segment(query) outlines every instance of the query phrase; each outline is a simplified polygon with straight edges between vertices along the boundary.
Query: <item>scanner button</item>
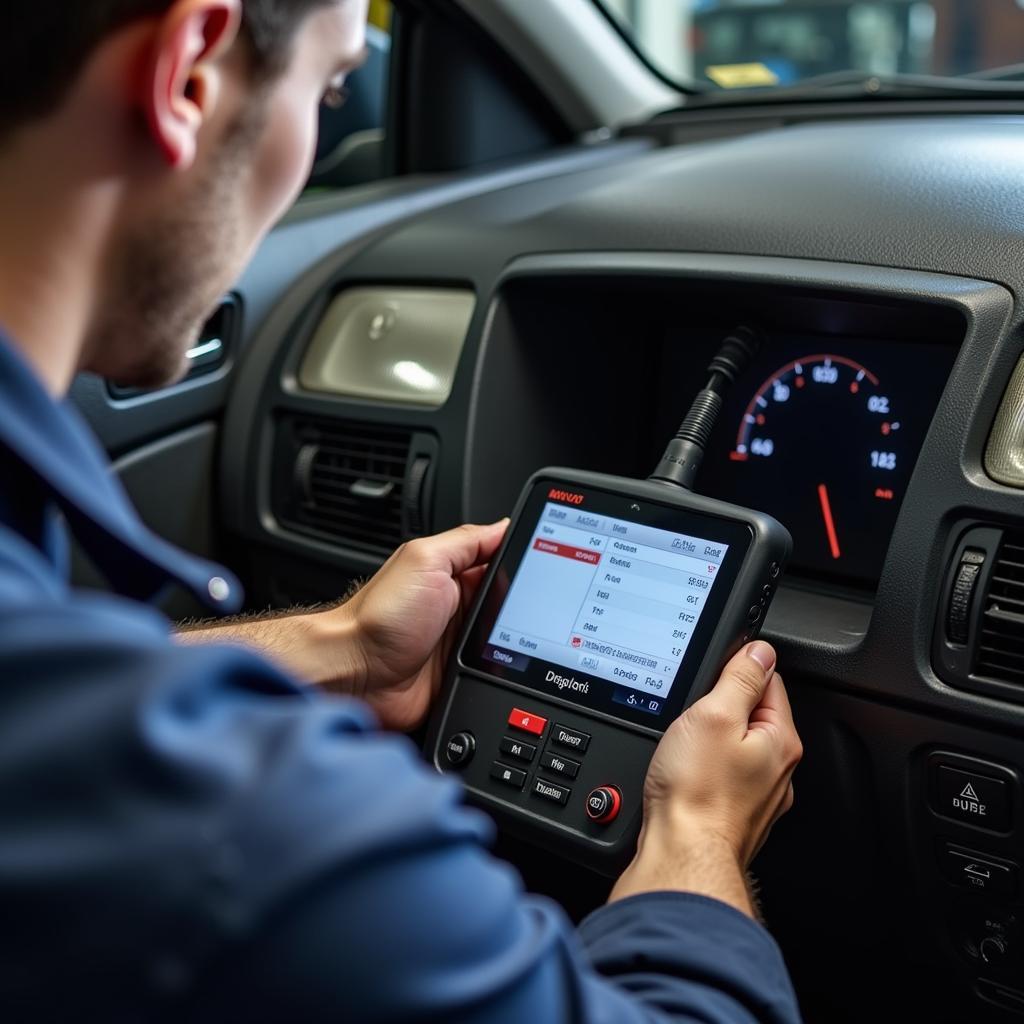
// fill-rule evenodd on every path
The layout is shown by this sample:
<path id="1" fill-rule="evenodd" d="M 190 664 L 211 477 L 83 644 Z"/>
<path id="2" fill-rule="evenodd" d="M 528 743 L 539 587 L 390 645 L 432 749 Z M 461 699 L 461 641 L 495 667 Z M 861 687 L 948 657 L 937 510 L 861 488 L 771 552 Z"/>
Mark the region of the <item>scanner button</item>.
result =
<path id="1" fill-rule="evenodd" d="M 528 763 L 532 762 L 537 750 L 537 746 L 519 740 L 508 737 L 504 737 L 501 741 L 500 746 L 500 752 L 516 760 Z"/>
<path id="2" fill-rule="evenodd" d="M 542 734 L 547 724 L 547 719 L 520 709 L 513 709 L 508 720 L 509 726 L 538 736 Z"/>
<path id="3" fill-rule="evenodd" d="M 587 734 L 556 724 L 553 728 L 552 741 L 557 745 L 565 748 L 574 750 L 578 753 L 583 753 L 587 750 L 591 737 Z"/>
<path id="4" fill-rule="evenodd" d="M 557 754 L 546 753 L 541 761 L 541 767 L 546 771 L 572 779 L 577 777 L 581 765 L 577 762 L 562 757 Z"/>
<path id="5" fill-rule="evenodd" d="M 753 605 L 748 612 L 748 619 L 750 623 L 756 623 L 760 620 L 762 613 L 762 609 L 761 605 Z"/>
<path id="6" fill-rule="evenodd" d="M 552 783 L 539 778 L 535 780 L 532 792 L 534 795 L 559 804 L 563 806 L 566 804 L 571 794 L 571 789 L 567 787 Z"/>
<path id="7" fill-rule="evenodd" d="M 781 573 L 781 565 L 777 562 L 772 562 L 769 567 L 769 575 L 772 580 L 777 579 Z"/>
<path id="8" fill-rule="evenodd" d="M 521 790 L 526 779 L 526 773 L 521 770 L 501 763 L 496 761 L 492 764 L 490 772 L 490 777 L 499 782 L 517 789 Z"/>
<path id="9" fill-rule="evenodd" d="M 460 732 L 450 736 L 445 745 L 445 757 L 448 763 L 454 767 L 458 767 L 468 763 L 473 757 L 475 750 L 475 740 L 473 734 L 468 732 Z"/>
<path id="10" fill-rule="evenodd" d="M 602 786 L 592 791 L 587 798 L 586 807 L 586 814 L 593 821 L 600 824 L 607 824 L 616 818 L 621 808 L 622 800 L 621 794 L 615 786 Z"/>

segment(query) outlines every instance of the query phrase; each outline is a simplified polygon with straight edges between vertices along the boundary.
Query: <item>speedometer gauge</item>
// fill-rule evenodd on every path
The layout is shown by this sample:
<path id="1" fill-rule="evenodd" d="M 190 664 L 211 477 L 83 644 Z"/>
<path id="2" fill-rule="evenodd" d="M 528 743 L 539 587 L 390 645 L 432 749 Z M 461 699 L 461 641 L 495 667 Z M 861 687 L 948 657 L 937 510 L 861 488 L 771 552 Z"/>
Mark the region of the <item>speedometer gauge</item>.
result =
<path id="1" fill-rule="evenodd" d="M 895 403 L 879 379 L 869 368 L 838 354 L 815 354 L 794 360 L 770 375 L 751 398 L 739 425 L 735 447 L 729 457 L 735 462 L 757 461 L 780 468 L 798 463 L 811 472 L 816 486 L 802 497 L 820 518 L 817 543 L 834 562 L 843 559 L 843 541 L 864 528 L 858 512 L 865 499 L 883 502 L 897 501 L 896 482 L 901 461 L 904 426 Z"/>
<path id="2" fill-rule="evenodd" d="M 727 399 L 698 480 L 698 489 L 708 495 L 771 514 L 787 527 L 795 540 L 788 575 L 807 575 L 857 587 L 876 587 L 889 543 L 925 437 L 956 354 L 955 347 L 938 344 L 803 335 L 796 337 L 769 337 L 757 359 Z"/>
<path id="3" fill-rule="evenodd" d="M 883 502 L 896 501 L 895 478 L 900 462 L 902 425 L 895 404 L 877 376 L 852 359 L 831 353 L 797 358 L 771 375 L 758 389 L 743 414 L 730 458 L 734 463 L 761 460 L 781 469 L 783 464 L 800 463 L 817 471 L 818 483 L 805 500 L 816 506 L 821 518 L 819 545 L 825 545 L 829 556 L 838 562 L 843 556 L 843 534 L 863 528 L 855 510 L 865 498 Z"/>
<path id="4" fill-rule="evenodd" d="M 874 585 L 931 416 L 917 384 L 931 385 L 932 367 L 910 356 L 921 354 L 921 349 L 845 341 L 841 350 L 811 347 L 815 339 L 807 338 L 808 347 L 780 346 L 762 352 L 760 372 L 753 366 L 747 389 L 738 384 L 724 413 L 711 462 L 700 484 L 709 494 L 769 513 L 789 528 L 795 540 L 791 570 L 802 569 L 843 582 Z"/>

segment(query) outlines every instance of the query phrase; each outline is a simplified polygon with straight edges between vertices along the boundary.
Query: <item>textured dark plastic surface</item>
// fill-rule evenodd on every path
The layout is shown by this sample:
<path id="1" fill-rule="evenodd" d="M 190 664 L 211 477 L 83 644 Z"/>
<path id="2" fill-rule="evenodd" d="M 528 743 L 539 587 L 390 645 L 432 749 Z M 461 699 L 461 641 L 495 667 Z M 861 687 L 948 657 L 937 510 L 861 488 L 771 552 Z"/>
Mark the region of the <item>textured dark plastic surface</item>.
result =
<path id="1" fill-rule="evenodd" d="M 430 5 L 403 5 L 396 35 L 391 103 L 401 114 L 396 132 L 401 144 L 394 146 L 395 166 L 400 173 L 450 171 L 545 151 L 570 141 L 570 134 L 548 101 L 512 61 L 476 24 L 454 5 L 436 4 Z"/>

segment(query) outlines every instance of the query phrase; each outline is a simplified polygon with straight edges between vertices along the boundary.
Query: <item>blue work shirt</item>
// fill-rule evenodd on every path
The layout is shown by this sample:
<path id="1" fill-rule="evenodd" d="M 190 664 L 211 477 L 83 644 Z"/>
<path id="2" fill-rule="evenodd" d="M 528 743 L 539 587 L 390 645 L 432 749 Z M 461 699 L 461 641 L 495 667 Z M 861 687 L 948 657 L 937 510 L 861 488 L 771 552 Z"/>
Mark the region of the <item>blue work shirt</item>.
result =
<path id="1" fill-rule="evenodd" d="M 184 586 L 217 612 L 238 607 L 238 584 L 227 571 L 184 554 L 152 535 L 137 519 L 94 439 L 69 404 L 53 402 L 14 347 L 0 338 L 0 1014 L 3 1020 L 463 1022 L 796 1022 L 800 1015 L 779 949 L 761 926 L 721 902 L 677 892 L 635 896 L 596 911 L 575 931 L 554 902 L 524 895 L 516 872 L 487 855 L 490 819 L 463 805 L 459 783 L 430 771 L 407 738 L 378 732 L 368 707 L 356 701 L 321 696 L 239 646 L 179 646 L 166 619 L 145 603 L 169 584 Z M 70 528 L 117 594 L 77 591 L 68 582 L 65 529 Z"/>

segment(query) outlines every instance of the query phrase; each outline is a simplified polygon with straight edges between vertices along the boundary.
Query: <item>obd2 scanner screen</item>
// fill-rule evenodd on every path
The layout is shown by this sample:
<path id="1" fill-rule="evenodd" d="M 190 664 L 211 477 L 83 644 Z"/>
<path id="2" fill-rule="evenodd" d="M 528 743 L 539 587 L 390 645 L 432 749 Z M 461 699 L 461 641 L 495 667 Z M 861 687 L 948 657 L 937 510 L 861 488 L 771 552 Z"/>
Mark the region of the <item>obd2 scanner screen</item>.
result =
<path id="1" fill-rule="evenodd" d="M 466 666 L 651 728 L 664 729 L 683 708 L 697 670 L 753 538 L 749 527 L 590 487 L 571 490 L 565 480 L 540 479 L 535 484 L 505 550 L 462 654 Z"/>

